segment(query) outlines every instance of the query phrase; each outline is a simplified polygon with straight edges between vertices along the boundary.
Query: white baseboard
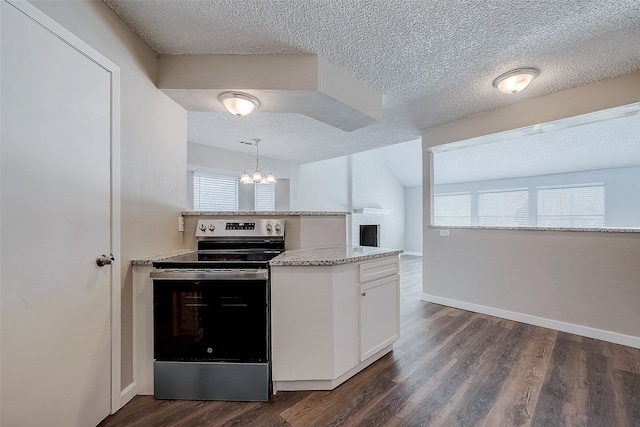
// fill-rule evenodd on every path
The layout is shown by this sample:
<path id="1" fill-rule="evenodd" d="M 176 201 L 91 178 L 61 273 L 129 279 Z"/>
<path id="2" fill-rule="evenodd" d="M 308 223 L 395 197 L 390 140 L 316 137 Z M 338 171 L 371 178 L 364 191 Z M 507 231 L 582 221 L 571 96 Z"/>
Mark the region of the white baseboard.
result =
<path id="1" fill-rule="evenodd" d="M 507 310 L 441 297 L 421 293 L 421 300 L 474 312 L 480 313 L 515 321 L 556 330 L 623 345 L 636 348 L 640 348 L 640 337 L 631 336 L 618 333 L 570 323 L 524 314 Z"/>
<path id="2" fill-rule="evenodd" d="M 128 385 L 125 389 L 120 392 L 120 399 L 119 406 L 116 411 L 124 406 L 138 394 L 137 392 L 138 386 L 137 382 L 133 382 Z"/>
<path id="3" fill-rule="evenodd" d="M 406 255 L 421 256 L 423 256 L 423 253 L 421 252 L 414 252 L 406 251 L 402 254 Z"/>

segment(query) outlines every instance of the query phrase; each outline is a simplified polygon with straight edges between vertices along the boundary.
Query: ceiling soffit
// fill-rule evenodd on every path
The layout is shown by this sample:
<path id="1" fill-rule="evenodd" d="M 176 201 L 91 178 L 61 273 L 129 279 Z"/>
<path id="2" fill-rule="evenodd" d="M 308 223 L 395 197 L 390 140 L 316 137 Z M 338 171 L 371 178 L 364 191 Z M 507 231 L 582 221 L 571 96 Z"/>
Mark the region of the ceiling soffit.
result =
<path id="1" fill-rule="evenodd" d="M 346 131 L 352 131 L 380 122 L 382 114 L 382 95 L 317 55 L 160 55 L 159 62 L 158 88 L 182 106 L 188 111 L 205 111 L 224 112 L 224 107 L 218 100 L 218 94 L 227 91 L 241 91 L 257 97 L 261 101 L 260 112 L 285 113 L 299 113 Z"/>

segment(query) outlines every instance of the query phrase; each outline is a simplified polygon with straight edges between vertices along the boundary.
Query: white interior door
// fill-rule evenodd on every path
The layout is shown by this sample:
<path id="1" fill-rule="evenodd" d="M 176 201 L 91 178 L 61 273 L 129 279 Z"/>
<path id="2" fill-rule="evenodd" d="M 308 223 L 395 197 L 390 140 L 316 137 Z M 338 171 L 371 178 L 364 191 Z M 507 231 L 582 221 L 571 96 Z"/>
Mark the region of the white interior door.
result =
<path id="1" fill-rule="evenodd" d="M 111 394 L 111 266 L 97 267 L 96 256 L 111 252 L 110 182 L 111 80 L 109 72 L 11 5 L 2 0 L 1 21 L 1 87 L 2 101 L 0 257 L 1 335 L 1 426 L 94 426 L 109 414 Z"/>

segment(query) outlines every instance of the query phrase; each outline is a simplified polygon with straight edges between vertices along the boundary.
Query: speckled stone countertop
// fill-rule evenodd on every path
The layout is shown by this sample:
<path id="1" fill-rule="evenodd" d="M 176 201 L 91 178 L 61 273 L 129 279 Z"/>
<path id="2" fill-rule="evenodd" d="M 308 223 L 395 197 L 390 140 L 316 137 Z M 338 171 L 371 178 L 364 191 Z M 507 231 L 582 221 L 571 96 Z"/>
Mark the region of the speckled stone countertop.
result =
<path id="1" fill-rule="evenodd" d="M 180 213 L 183 216 L 268 216 L 272 217 L 293 216 L 344 216 L 350 214 L 350 212 L 326 211 L 184 211 Z"/>
<path id="2" fill-rule="evenodd" d="M 151 265 L 155 261 L 160 261 L 164 260 L 169 259 L 194 252 L 193 250 L 187 249 L 179 249 L 181 250 L 176 250 L 146 257 L 143 257 L 131 260 L 131 265 Z"/>
<path id="3" fill-rule="evenodd" d="M 288 250 L 274 258 L 270 261 L 270 265 L 275 266 L 326 266 L 343 264 L 398 255 L 404 252 L 403 250 L 389 249 L 369 247 L 351 246 L 337 246 L 335 247 L 328 247 Z"/>
<path id="4" fill-rule="evenodd" d="M 640 228 L 574 228 L 552 227 L 511 227 L 489 226 L 429 226 L 426 228 L 435 229 L 457 229 L 472 230 L 476 229 L 481 230 L 513 230 L 536 231 L 558 231 L 581 232 L 599 232 L 622 233 L 640 233 Z"/>

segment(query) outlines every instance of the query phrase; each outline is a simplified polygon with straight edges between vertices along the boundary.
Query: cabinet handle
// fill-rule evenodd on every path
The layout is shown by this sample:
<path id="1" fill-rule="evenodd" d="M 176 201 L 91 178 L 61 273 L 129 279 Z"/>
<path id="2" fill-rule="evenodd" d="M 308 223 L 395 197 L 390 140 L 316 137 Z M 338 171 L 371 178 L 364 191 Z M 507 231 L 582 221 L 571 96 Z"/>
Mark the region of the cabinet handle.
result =
<path id="1" fill-rule="evenodd" d="M 366 296 L 366 292 L 364 290 L 361 294 L 362 296 Z"/>

